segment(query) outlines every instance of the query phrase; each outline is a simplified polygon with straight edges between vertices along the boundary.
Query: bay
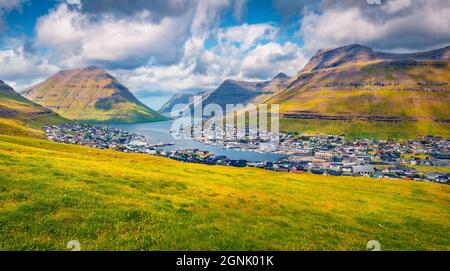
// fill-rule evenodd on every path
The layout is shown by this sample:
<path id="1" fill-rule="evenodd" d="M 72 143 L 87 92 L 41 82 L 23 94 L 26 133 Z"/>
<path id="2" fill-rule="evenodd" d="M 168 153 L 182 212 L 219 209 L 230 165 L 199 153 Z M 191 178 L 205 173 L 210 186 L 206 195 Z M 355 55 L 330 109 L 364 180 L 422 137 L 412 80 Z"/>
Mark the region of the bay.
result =
<path id="1" fill-rule="evenodd" d="M 208 145 L 191 139 L 185 139 L 175 140 L 170 132 L 173 121 L 165 121 L 163 122 L 127 124 L 111 124 L 109 126 L 131 131 L 144 136 L 149 144 L 167 144 L 172 143 L 176 145 L 163 147 L 162 149 L 167 150 L 197 149 L 210 152 L 217 156 L 226 156 L 230 159 L 235 160 L 245 160 L 253 162 L 262 162 L 260 161 L 273 162 L 278 161 L 286 156 L 282 154 L 270 153 L 263 153 L 247 150 L 227 149 L 217 146 Z"/>

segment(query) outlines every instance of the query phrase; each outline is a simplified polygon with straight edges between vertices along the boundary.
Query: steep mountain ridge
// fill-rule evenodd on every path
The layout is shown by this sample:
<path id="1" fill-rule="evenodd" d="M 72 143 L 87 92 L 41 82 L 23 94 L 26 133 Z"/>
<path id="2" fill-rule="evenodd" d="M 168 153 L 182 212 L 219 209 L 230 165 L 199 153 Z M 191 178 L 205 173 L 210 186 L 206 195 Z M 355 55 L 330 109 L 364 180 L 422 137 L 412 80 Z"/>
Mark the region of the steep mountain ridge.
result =
<path id="1" fill-rule="evenodd" d="M 432 51 L 406 54 L 381 53 L 360 45 L 351 45 L 334 49 L 320 50 L 302 70 L 287 83 L 286 87 L 263 101 L 270 104 L 279 104 L 283 118 L 281 124 L 282 130 L 312 133 L 341 133 L 345 134 L 404 138 L 427 134 L 450 136 L 450 86 L 450 46 Z"/>
<path id="2" fill-rule="evenodd" d="M 272 80 L 257 82 L 250 82 L 228 79 L 222 82 L 217 89 L 192 95 L 190 94 L 176 94 L 167 102 L 166 102 L 158 112 L 162 114 L 169 114 L 172 110 L 173 106 L 177 104 L 187 104 L 186 108 L 193 107 L 193 97 L 197 95 L 202 95 L 202 102 L 203 106 L 210 104 L 218 104 L 224 111 L 227 104 L 234 104 L 232 105 L 241 104 L 246 105 L 249 103 L 255 102 L 256 103 L 266 98 L 280 90 L 286 87 L 290 77 L 283 73 L 278 73 Z"/>
<path id="3" fill-rule="evenodd" d="M 143 104 L 122 84 L 115 78 L 104 70 L 94 66 L 90 66 L 82 69 L 78 69 L 61 71 L 52 76 L 45 81 L 34 86 L 23 92 L 23 95 L 33 101 L 55 111 L 61 115 L 69 119 L 88 122 L 121 123 L 144 122 L 164 120 L 165 118 Z"/>
<path id="4" fill-rule="evenodd" d="M 405 53 L 401 54 L 377 52 L 370 48 L 359 44 L 355 44 L 332 49 L 319 50 L 317 53 L 300 72 L 301 73 L 317 71 L 318 70 L 337 67 L 341 65 L 352 63 L 358 63 L 366 61 L 405 61 L 410 60 L 417 61 L 432 60 L 430 61 L 445 60 L 450 60 L 450 46 L 443 48 L 426 52 L 410 53 Z"/>
<path id="5" fill-rule="evenodd" d="M 172 111 L 174 106 L 178 104 L 183 104 L 187 105 L 183 108 L 186 109 L 190 107 L 194 104 L 194 97 L 197 96 L 201 96 L 203 100 L 207 98 L 212 92 L 213 91 L 204 91 L 206 92 L 201 92 L 194 94 L 176 94 L 169 99 L 158 111 L 158 113 L 165 115 L 170 115 Z"/>
<path id="6" fill-rule="evenodd" d="M 21 135 L 38 135 L 42 134 L 40 128 L 45 125 L 55 124 L 67 122 L 69 121 L 61 117 L 52 111 L 28 100 L 20 95 L 12 88 L 2 81 L 0 79 L 0 133 L 4 134 Z"/>

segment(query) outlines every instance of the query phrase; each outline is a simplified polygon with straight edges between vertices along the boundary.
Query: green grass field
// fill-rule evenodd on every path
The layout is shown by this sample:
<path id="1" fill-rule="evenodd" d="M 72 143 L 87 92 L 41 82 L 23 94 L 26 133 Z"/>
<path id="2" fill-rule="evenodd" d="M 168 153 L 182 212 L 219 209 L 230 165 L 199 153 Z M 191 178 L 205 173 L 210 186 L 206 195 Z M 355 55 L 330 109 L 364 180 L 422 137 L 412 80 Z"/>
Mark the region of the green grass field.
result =
<path id="1" fill-rule="evenodd" d="M 427 183 L 360 178 L 330 177 L 306 174 L 277 173 L 263 170 L 189 164 L 146 155 L 129 154 L 54 143 L 40 139 L 0 135 L 0 250 L 65 250 L 68 240 L 79 240 L 83 250 L 364 250 L 368 240 L 380 240 L 383 250 L 450 250 L 450 190 L 448 186 Z"/>

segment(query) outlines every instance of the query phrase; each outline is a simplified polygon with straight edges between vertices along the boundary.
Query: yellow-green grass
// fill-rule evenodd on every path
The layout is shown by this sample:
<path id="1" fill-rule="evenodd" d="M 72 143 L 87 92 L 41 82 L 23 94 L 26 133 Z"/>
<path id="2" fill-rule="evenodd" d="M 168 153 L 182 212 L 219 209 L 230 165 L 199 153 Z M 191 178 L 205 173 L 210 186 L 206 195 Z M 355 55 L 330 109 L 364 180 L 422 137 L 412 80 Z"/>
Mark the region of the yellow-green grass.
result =
<path id="1" fill-rule="evenodd" d="M 430 159 L 430 156 L 429 156 L 425 154 L 402 154 L 401 157 L 407 159 L 415 159 L 415 158 L 424 160 L 429 159 Z"/>
<path id="2" fill-rule="evenodd" d="M 388 124 L 379 122 L 353 122 L 309 120 L 283 120 L 284 129 L 296 132 L 307 131 L 311 133 L 344 133 L 350 137 L 365 135 L 374 136 L 378 138 L 400 137 L 413 138 L 419 135 L 430 133 L 435 135 L 446 136 L 450 135 L 450 126 L 442 121 L 450 119 L 450 94 L 447 90 L 449 85 L 437 86 L 429 86 L 419 85 L 418 82 L 428 81 L 446 83 L 450 83 L 450 63 L 441 61 L 433 62 L 423 61 L 420 65 L 387 67 L 376 63 L 367 62 L 345 65 L 341 67 L 327 69 L 314 73 L 304 73 L 299 75 L 303 78 L 291 87 L 276 93 L 264 102 L 272 104 L 279 104 L 281 113 L 286 113 L 290 111 L 313 111 L 322 115 L 341 116 L 379 116 L 416 119 L 420 121 L 413 123 Z M 370 84 L 359 88 L 348 86 L 353 82 Z M 374 86 L 373 82 L 384 82 L 386 86 Z M 333 86 L 333 82 L 339 84 Z M 343 82 L 343 86 L 338 85 Z"/>
<path id="3" fill-rule="evenodd" d="M 68 120 L 52 112 L 47 110 L 41 106 L 26 99 L 15 93 L 6 93 L 0 92 L 0 130 L 2 134 L 17 135 L 39 137 L 43 137 L 42 127 L 46 125 L 55 124 L 59 124 L 69 122 Z M 4 116 L 1 114 L 8 114 Z"/>
<path id="4" fill-rule="evenodd" d="M 116 81 L 108 77 L 99 79 L 94 77 L 86 82 L 81 82 L 79 86 L 68 85 L 66 81 L 50 79 L 44 82 L 31 93 L 26 96 L 37 103 L 53 110 L 60 115 L 68 119 L 91 123 L 128 123 L 149 122 L 162 121 L 167 119 L 141 103 L 127 90 L 120 90 L 109 86 Z M 121 91 L 123 96 L 120 96 Z"/>
<path id="5" fill-rule="evenodd" d="M 345 89 L 341 90 L 325 89 L 310 91 L 304 91 L 287 101 L 283 102 L 279 101 L 281 113 L 293 110 L 304 110 L 315 111 L 325 115 L 360 115 L 383 116 L 410 117 L 427 118 L 446 119 L 450 118 L 449 108 L 450 98 L 450 93 L 441 92 L 431 93 L 416 91 L 398 91 L 385 89 L 381 90 L 355 90 Z"/>
<path id="6" fill-rule="evenodd" d="M 450 124 L 448 123 L 429 121 L 422 121 L 414 122 L 408 121 L 397 123 L 378 122 L 358 121 L 341 121 L 319 120 L 309 120 L 286 118 L 280 118 L 280 130 L 287 132 L 296 132 L 302 134 L 307 134 L 311 135 L 324 134 L 344 135 L 348 138 L 365 138 L 388 139 L 412 139 L 422 135 L 429 135 L 442 136 L 448 138 L 450 137 Z"/>
<path id="7" fill-rule="evenodd" d="M 0 135 L 0 250 L 64 250 L 69 240 L 79 240 L 83 249 L 90 250 L 364 250 L 368 240 L 380 240 L 383 250 L 450 250 L 450 190 L 448 186 L 417 182 L 344 177 L 329 177 L 306 174 L 279 173 L 256 169 L 244 169 L 183 163 L 148 155 L 130 154 L 55 143 L 45 140 Z"/>
<path id="8" fill-rule="evenodd" d="M 450 173 L 450 168 L 448 167 L 441 167 L 431 166 L 413 165 L 406 165 L 409 167 L 413 168 L 422 172 L 433 172 L 446 173 Z"/>

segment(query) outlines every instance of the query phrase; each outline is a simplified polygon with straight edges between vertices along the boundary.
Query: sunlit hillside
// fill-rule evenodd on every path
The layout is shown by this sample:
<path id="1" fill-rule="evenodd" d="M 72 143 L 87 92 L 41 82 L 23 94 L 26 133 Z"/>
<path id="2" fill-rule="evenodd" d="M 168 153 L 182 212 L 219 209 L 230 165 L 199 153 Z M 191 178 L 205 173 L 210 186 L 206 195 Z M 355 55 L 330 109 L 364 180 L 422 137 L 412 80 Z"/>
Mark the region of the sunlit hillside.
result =
<path id="1" fill-rule="evenodd" d="M 28 99 L 54 111 L 67 119 L 86 122 L 101 123 L 129 123 L 159 121 L 167 119 L 140 102 L 130 91 L 115 78 L 104 70 L 94 66 L 90 66 L 82 69 L 66 70 L 57 73 L 46 80 L 26 90 L 23 94 Z"/>
<path id="2" fill-rule="evenodd" d="M 63 118 L 49 110 L 24 98 L 15 92 L 12 88 L 0 81 L 0 130 L 2 134 L 37 136 L 44 136 L 41 129 L 44 125 L 68 122 L 68 120 Z"/>
<path id="3" fill-rule="evenodd" d="M 450 190 L 447 186 L 429 183 L 344 177 L 329 177 L 306 174 L 278 173 L 263 170 L 189 164 L 147 155 L 129 154 L 54 143 L 45 140 L 0 135 L 0 250 L 65 250 L 68 240 L 79 240 L 83 250 L 343 250 L 365 250 L 368 240 L 380 240 L 383 250 L 450 250 Z"/>
<path id="4" fill-rule="evenodd" d="M 319 51 L 303 69 L 289 83 L 287 88 L 278 92 L 264 102 L 279 105 L 283 118 L 281 122 L 282 130 L 313 134 L 318 133 L 345 134 L 350 137 L 413 138 L 419 135 L 431 135 L 450 136 L 450 92 L 449 88 L 450 78 L 450 47 L 424 53 L 410 54 L 386 54 L 375 52 L 370 48 L 358 45 L 351 45 L 335 49 Z"/>

